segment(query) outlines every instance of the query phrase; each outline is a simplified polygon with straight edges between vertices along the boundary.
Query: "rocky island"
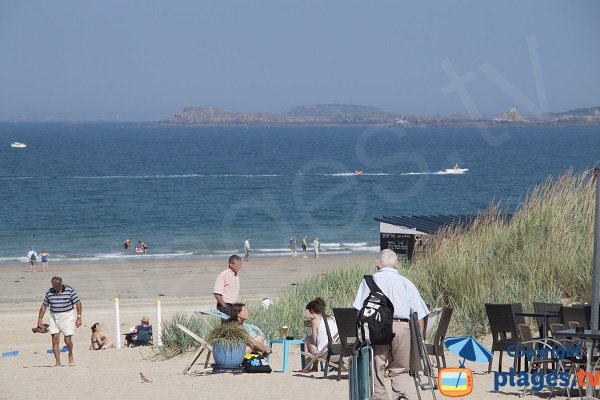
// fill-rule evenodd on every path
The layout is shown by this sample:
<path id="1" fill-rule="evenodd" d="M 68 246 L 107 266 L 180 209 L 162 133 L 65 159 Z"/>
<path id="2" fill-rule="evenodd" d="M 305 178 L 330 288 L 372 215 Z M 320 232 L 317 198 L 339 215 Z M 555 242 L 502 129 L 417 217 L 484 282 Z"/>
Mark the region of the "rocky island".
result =
<path id="1" fill-rule="evenodd" d="M 600 107 L 584 108 L 558 113 L 548 113 L 526 119 L 516 108 L 511 108 L 492 117 L 472 118 L 460 115 L 443 116 L 429 115 L 412 115 L 385 111 L 375 107 L 359 105 L 329 104 L 318 104 L 296 107 L 285 113 L 279 114 L 270 113 L 233 111 L 215 107 L 205 107 L 191 106 L 165 120 L 158 122 L 156 126 L 169 127 L 178 127 L 224 125 L 262 126 L 293 125 L 363 125 L 378 124 L 402 127 L 444 127 L 517 126 L 567 126 L 571 125 L 594 126 L 600 126 Z"/>

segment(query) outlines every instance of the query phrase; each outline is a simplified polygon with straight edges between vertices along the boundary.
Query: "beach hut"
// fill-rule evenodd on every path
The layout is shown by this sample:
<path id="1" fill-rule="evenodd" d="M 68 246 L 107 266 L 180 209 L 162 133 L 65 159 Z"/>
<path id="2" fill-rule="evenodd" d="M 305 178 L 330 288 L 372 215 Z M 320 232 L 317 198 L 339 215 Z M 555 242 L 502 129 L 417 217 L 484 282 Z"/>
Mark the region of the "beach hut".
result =
<path id="1" fill-rule="evenodd" d="M 437 215 L 405 216 L 385 216 L 374 219 L 380 223 L 380 249 L 391 249 L 400 257 L 410 261 L 417 254 L 425 249 L 427 237 L 434 234 L 441 229 L 451 226 L 457 227 L 466 228 L 473 222 L 477 215 L 471 214 L 462 214 L 460 215 Z M 503 218 L 508 221 L 512 215 L 508 214 L 502 214 Z"/>

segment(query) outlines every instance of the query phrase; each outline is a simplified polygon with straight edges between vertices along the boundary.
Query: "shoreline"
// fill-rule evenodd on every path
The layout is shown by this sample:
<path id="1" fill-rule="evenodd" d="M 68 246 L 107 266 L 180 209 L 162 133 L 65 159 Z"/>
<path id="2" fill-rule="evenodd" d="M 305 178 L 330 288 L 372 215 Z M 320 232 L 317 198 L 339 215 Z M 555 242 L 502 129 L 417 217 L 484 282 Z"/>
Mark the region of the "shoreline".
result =
<path id="1" fill-rule="evenodd" d="M 179 256 L 168 254 L 163 255 L 150 253 L 144 254 L 133 254 L 129 255 L 125 254 L 123 258 L 84 258 L 64 259 L 54 260 L 50 257 L 48 263 L 49 269 L 57 265 L 59 268 L 77 265 L 83 266 L 110 265 L 122 265 L 148 263 L 148 264 L 165 263 L 185 263 L 226 260 L 230 256 L 235 254 L 243 258 L 243 251 L 233 252 L 229 254 L 217 255 L 192 255 L 186 254 Z M 338 251 L 331 253 L 321 250 L 319 254 L 320 258 L 351 257 L 375 256 L 378 252 L 374 251 Z M 17 263 L 10 261 L 4 262 L 0 261 L 0 271 L 23 268 L 28 272 L 29 264 L 24 256 L 23 261 Z M 251 253 L 248 263 L 255 259 L 267 260 L 272 259 L 292 259 L 289 255 L 285 256 L 279 253 L 275 254 L 264 254 L 266 253 L 254 254 Z M 41 260 L 37 259 L 37 273 L 42 271 Z M 314 252 L 309 251 L 306 260 L 315 259 Z M 295 259 L 304 259 L 299 251 L 300 256 Z"/>

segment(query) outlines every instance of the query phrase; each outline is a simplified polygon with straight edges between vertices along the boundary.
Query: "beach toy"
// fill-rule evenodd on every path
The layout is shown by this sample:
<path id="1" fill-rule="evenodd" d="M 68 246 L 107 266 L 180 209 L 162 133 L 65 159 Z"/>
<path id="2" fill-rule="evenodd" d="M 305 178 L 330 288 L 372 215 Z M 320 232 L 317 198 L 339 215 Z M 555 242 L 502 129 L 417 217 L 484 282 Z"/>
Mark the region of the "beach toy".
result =
<path id="1" fill-rule="evenodd" d="M 13 357 L 17 357 L 19 355 L 19 351 L 12 351 L 8 352 L 3 352 L 2 354 L 2 358 Z"/>
<path id="2" fill-rule="evenodd" d="M 61 353 L 67 352 L 68 350 L 68 349 L 66 345 L 62 347 L 60 350 Z M 52 349 L 48 349 L 47 352 L 47 354 L 52 354 L 53 352 L 53 350 Z"/>

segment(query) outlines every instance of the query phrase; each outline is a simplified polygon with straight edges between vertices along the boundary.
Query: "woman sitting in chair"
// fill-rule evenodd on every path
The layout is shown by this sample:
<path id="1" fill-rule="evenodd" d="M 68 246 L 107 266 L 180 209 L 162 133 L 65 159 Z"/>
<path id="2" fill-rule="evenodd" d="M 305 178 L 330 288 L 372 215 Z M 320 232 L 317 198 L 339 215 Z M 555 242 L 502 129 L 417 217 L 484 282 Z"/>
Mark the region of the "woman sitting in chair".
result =
<path id="1" fill-rule="evenodd" d="M 151 344 L 152 336 L 152 327 L 147 316 L 141 318 L 141 323 L 136 326 L 129 334 L 125 335 L 126 343 L 127 347 L 143 346 Z"/>
<path id="2" fill-rule="evenodd" d="M 90 350 L 99 350 L 113 347 L 113 343 L 109 341 L 105 336 L 101 334 L 101 327 L 100 323 L 94 323 L 91 328 L 92 333 L 91 338 L 91 343 Z"/>
<path id="3" fill-rule="evenodd" d="M 326 304 L 324 300 L 318 297 L 316 299 L 309 302 L 306 307 L 305 314 L 310 320 L 311 334 L 305 338 L 305 345 L 309 352 L 316 357 L 322 357 L 326 352 L 328 344 L 328 337 L 325 325 L 323 322 L 323 317 L 322 310 L 325 310 Z M 327 322 L 332 338 L 336 340 L 338 332 L 338 328 L 335 319 L 329 315 L 327 318 Z M 307 366 L 301 372 L 307 373 L 305 372 L 317 371 L 317 362 L 312 362 L 314 358 L 311 360 L 307 360 Z"/>
<path id="4" fill-rule="evenodd" d="M 271 353 L 271 349 L 264 344 L 264 338 L 257 332 L 248 332 L 251 338 L 252 342 L 248 344 L 246 349 L 246 353 L 257 352 L 261 353 L 265 357 Z M 243 327 L 244 322 L 249 318 L 249 313 L 247 307 L 242 303 L 236 303 L 232 305 L 232 311 L 231 318 L 227 321 L 233 323 Z"/>

